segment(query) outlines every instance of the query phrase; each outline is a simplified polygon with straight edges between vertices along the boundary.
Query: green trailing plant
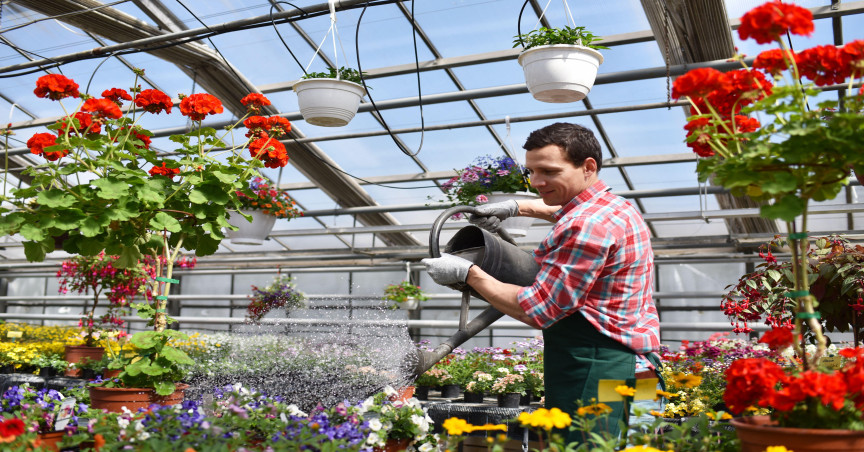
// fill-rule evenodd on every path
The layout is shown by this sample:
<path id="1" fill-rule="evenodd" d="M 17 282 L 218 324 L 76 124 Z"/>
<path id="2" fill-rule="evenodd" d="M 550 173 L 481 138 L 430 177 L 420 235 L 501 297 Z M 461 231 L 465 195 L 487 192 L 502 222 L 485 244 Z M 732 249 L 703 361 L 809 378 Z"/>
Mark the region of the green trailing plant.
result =
<path id="1" fill-rule="evenodd" d="M 422 292 L 420 287 L 411 283 L 408 281 L 403 281 L 397 284 L 392 284 L 385 287 L 383 299 L 394 303 L 390 307 L 394 309 L 398 307 L 401 304 L 412 298 L 422 301 L 428 300 L 428 297 Z"/>
<path id="2" fill-rule="evenodd" d="M 566 44 L 579 45 L 597 50 L 604 49 L 608 49 L 608 47 L 593 43 L 603 39 L 596 36 L 591 32 L 586 30 L 584 26 L 576 27 L 565 26 L 564 28 L 550 28 L 542 27 L 524 34 L 516 35 L 513 48 L 522 46 L 525 50 L 535 47 L 546 45 Z"/>
<path id="3" fill-rule="evenodd" d="M 344 80 L 363 85 L 361 74 L 358 70 L 352 68 L 340 67 L 338 71 L 338 79 Z M 314 72 L 308 73 L 301 77 L 301 79 L 330 78 L 334 79 L 337 78 L 337 70 L 329 66 L 327 72 Z M 367 76 L 364 72 L 362 76 Z"/>

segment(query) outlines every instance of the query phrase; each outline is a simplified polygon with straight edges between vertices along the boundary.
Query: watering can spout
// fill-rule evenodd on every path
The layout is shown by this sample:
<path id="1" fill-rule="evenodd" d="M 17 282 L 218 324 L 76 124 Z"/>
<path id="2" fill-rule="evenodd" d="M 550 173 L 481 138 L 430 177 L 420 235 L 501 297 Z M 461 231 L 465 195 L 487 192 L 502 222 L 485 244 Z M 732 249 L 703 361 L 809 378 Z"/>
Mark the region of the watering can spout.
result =
<path id="1" fill-rule="evenodd" d="M 456 348 L 503 316 L 501 312 L 490 306 L 472 320 L 465 325 L 465 328 L 458 331 L 445 341 L 430 351 L 424 351 L 418 350 L 418 362 L 414 373 L 414 377 L 421 375 L 431 368 L 436 363 L 448 355 Z"/>

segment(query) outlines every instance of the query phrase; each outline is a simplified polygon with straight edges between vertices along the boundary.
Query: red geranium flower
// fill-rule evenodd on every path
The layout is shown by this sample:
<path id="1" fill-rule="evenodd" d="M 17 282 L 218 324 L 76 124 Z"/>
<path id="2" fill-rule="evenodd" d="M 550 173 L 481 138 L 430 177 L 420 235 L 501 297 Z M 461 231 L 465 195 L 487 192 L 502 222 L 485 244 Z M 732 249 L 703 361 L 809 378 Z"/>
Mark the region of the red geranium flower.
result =
<path id="1" fill-rule="evenodd" d="M 710 136 L 705 129 L 712 123 L 708 117 L 698 117 L 688 122 L 684 127 L 688 131 L 687 136 L 687 146 L 691 148 L 696 154 L 702 157 L 710 157 L 716 154 L 715 153 L 708 144 L 710 141 Z M 690 137 L 695 134 L 697 138 L 691 141 Z"/>
<path id="2" fill-rule="evenodd" d="M 72 117 L 67 117 L 58 121 L 61 131 L 69 133 L 82 133 L 84 132 L 97 134 L 101 132 L 101 122 L 97 121 L 94 121 L 92 115 L 80 111 L 75 113 Z M 72 118 L 77 119 L 77 127 L 72 119 Z"/>
<path id="3" fill-rule="evenodd" d="M 220 100 L 214 96 L 206 93 L 198 93 L 186 97 L 181 101 L 180 106 L 181 114 L 195 121 L 200 121 L 210 114 L 218 114 L 223 112 L 223 107 Z"/>
<path id="4" fill-rule="evenodd" d="M 840 49 L 842 54 L 847 61 L 849 67 L 860 71 L 860 70 L 864 69 L 864 40 L 856 40 L 846 44 Z"/>
<path id="5" fill-rule="evenodd" d="M 766 332 L 759 340 L 758 342 L 767 344 L 772 350 L 780 350 L 793 344 L 794 338 L 791 328 L 779 327 Z"/>
<path id="6" fill-rule="evenodd" d="M 786 50 L 786 59 L 784 59 L 783 49 L 773 49 L 762 52 L 758 55 L 751 66 L 756 69 L 760 69 L 775 76 L 788 69 L 789 65 L 788 61 L 795 61 L 795 54 L 790 51 Z"/>
<path id="7" fill-rule="evenodd" d="M 34 93 L 37 97 L 44 98 L 48 98 L 52 100 L 59 100 L 68 97 L 79 97 L 80 94 L 78 90 L 79 85 L 72 80 L 60 74 L 48 74 L 37 79 L 36 86 Z"/>
<path id="8" fill-rule="evenodd" d="M 271 105 L 271 101 L 262 94 L 258 93 L 251 93 L 241 99 L 240 103 L 247 107 L 248 112 L 253 113 L 258 113 L 263 106 Z"/>
<path id="9" fill-rule="evenodd" d="M 282 143 L 275 139 L 269 137 L 266 133 L 262 133 L 260 137 L 254 141 L 249 145 L 249 149 L 252 156 L 256 157 L 265 163 L 265 167 L 272 168 L 284 167 L 287 163 L 289 159 L 287 151 Z"/>
<path id="10" fill-rule="evenodd" d="M 766 399 L 772 394 L 777 383 L 784 380 L 786 376 L 782 368 L 774 362 L 761 358 L 747 358 L 735 360 L 725 372 L 727 387 L 723 399 L 732 414 L 739 414 L 748 407 L 759 404 L 764 406 L 768 403 Z"/>
<path id="11" fill-rule="evenodd" d="M 706 101 L 712 105 L 720 115 L 729 117 L 737 113 L 745 106 L 770 95 L 773 89 L 773 84 L 767 80 L 762 72 L 756 70 L 740 69 L 722 74 L 724 82 L 720 88 L 707 95 Z"/>
<path id="12" fill-rule="evenodd" d="M 53 151 L 45 152 L 44 148 L 57 145 L 57 136 L 51 133 L 36 133 L 27 142 L 27 146 L 30 150 L 32 154 L 39 155 L 43 155 L 48 161 L 55 161 L 69 154 L 69 149 L 63 149 L 59 151 Z"/>
<path id="13" fill-rule="evenodd" d="M 105 118 L 117 119 L 122 116 L 122 112 L 116 103 L 110 99 L 98 98 L 92 98 L 86 100 L 80 110 L 86 112 L 91 112 L 98 117 Z"/>
<path id="14" fill-rule="evenodd" d="M 168 177 L 173 179 L 173 176 L 180 173 L 180 168 L 166 168 L 166 162 L 162 161 L 161 167 L 155 166 L 149 170 L 149 174 L 152 176 L 160 175 Z"/>
<path id="15" fill-rule="evenodd" d="M 158 114 L 164 110 L 168 114 L 170 114 L 173 104 L 171 98 L 161 91 L 153 89 L 148 89 L 142 91 L 135 96 L 135 105 L 150 113 Z"/>
<path id="16" fill-rule="evenodd" d="M 271 136 L 276 137 L 280 137 L 289 133 L 291 129 L 291 123 L 285 118 L 278 116 L 272 116 L 268 118 L 269 132 Z"/>
<path id="17" fill-rule="evenodd" d="M 703 97 L 715 90 L 723 88 L 725 82 L 720 71 L 712 68 L 698 68 L 690 71 L 676 79 L 673 85 L 672 92 L 672 98 L 677 99 L 682 97 L 699 98 Z"/>
<path id="18" fill-rule="evenodd" d="M 796 62 L 798 66 L 799 72 L 802 76 L 811 80 L 818 86 L 825 86 L 835 84 L 842 84 L 851 73 L 851 69 L 848 64 L 844 64 L 844 55 L 839 49 L 832 45 L 824 45 L 807 49 L 798 53 Z"/>
<path id="19" fill-rule="evenodd" d="M 122 100 L 131 101 L 132 99 L 131 95 L 126 91 L 122 89 L 116 88 L 112 88 L 104 91 L 103 90 L 102 97 L 109 99 L 113 101 L 119 105 L 122 105 Z"/>
<path id="20" fill-rule="evenodd" d="M 262 134 L 262 133 L 266 134 L 270 127 L 270 123 L 266 117 L 260 116 L 249 116 L 244 122 L 244 126 L 250 131 L 246 133 L 246 137 L 258 136 Z"/>
<path id="21" fill-rule="evenodd" d="M 779 1 L 767 3 L 748 11 L 741 19 L 741 24 L 738 30 L 739 37 L 744 40 L 752 37 L 758 44 L 765 44 L 775 41 L 788 31 L 793 34 L 804 36 L 810 36 L 814 29 L 812 13 L 807 9 L 793 4 L 783 3 Z"/>

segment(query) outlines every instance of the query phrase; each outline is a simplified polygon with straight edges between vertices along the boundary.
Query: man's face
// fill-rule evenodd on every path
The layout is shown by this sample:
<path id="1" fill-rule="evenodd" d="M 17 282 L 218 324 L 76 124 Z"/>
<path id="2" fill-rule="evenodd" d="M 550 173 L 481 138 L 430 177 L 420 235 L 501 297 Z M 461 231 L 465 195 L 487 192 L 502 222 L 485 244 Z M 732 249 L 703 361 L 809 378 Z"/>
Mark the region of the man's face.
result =
<path id="1" fill-rule="evenodd" d="M 592 171 L 586 171 L 586 164 L 577 167 L 567 158 L 562 148 L 556 145 L 547 145 L 547 146 L 530 150 L 526 154 L 526 167 L 530 173 L 531 185 L 537 189 L 545 204 L 552 206 L 565 204 L 594 183 L 593 176 L 597 174 Z"/>

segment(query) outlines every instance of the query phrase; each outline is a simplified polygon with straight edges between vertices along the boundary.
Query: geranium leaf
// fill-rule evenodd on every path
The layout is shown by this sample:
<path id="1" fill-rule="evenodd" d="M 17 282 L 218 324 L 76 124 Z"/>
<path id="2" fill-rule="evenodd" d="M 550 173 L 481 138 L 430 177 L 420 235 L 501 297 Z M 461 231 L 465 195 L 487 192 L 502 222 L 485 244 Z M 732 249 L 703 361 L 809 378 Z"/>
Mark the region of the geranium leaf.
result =
<path id="1" fill-rule="evenodd" d="M 772 205 L 765 205 L 760 208 L 760 213 L 763 217 L 771 219 L 781 219 L 788 222 L 794 221 L 797 216 L 802 214 L 806 205 L 805 201 L 793 195 L 786 195 L 774 204 Z"/>
<path id="2" fill-rule="evenodd" d="M 41 192 L 37 195 L 36 199 L 39 204 L 46 207 L 53 208 L 72 207 L 76 202 L 75 197 L 67 194 L 63 191 L 56 188 L 52 188 Z"/>
<path id="3" fill-rule="evenodd" d="M 199 204 L 206 204 L 209 200 L 207 196 L 201 190 L 197 189 L 192 189 L 189 193 L 189 199 L 192 203 Z"/>
<path id="4" fill-rule="evenodd" d="M 134 246 L 124 246 L 118 256 L 118 258 L 116 261 L 116 266 L 119 268 L 132 268 L 137 265 L 139 260 L 143 257 L 138 247 L 133 245 Z"/>
<path id="5" fill-rule="evenodd" d="M 44 260 L 46 255 L 46 250 L 43 246 L 41 242 L 28 241 L 23 243 L 25 255 L 28 261 L 35 262 L 40 262 Z"/>
<path id="6" fill-rule="evenodd" d="M 79 225 L 86 217 L 81 211 L 75 210 L 61 210 L 55 217 L 55 226 L 59 229 L 66 230 L 77 229 Z"/>
<path id="7" fill-rule="evenodd" d="M 170 215 L 164 212 L 158 212 L 149 222 L 153 229 L 159 231 L 166 230 L 170 232 L 178 232 L 182 230 L 180 222 Z"/>
<path id="8" fill-rule="evenodd" d="M 110 177 L 108 178 L 101 178 L 93 181 L 90 183 L 100 189 L 96 196 L 105 199 L 117 199 L 128 194 L 128 183 Z"/>
<path id="9" fill-rule="evenodd" d="M 91 216 L 87 216 L 84 220 L 79 226 L 79 230 L 82 235 L 86 237 L 95 237 L 103 232 L 103 226 L 94 218 Z"/>
<path id="10" fill-rule="evenodd" d="M 217 186 L 212 184 L 207 184 L 200 187 L 200 189 L 204 194 L 206 196 L 208 201 L 221 205 L 226 205 L 231 198 L 229 194 L 225 192 L 225 191 L 221 186 Z"/>
<path id="11" fill-rule="evenodd" d="M 185 352 L 179 349 L 172 347 L 165 347 L 162 351 L 162 356 L 163 356 L 170 361 L 179 364 L 186 364 L 190 365 L 195 364 L 195 361 L 190 358 Z"/>

